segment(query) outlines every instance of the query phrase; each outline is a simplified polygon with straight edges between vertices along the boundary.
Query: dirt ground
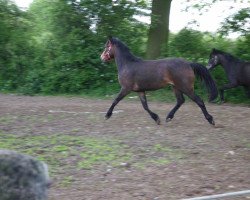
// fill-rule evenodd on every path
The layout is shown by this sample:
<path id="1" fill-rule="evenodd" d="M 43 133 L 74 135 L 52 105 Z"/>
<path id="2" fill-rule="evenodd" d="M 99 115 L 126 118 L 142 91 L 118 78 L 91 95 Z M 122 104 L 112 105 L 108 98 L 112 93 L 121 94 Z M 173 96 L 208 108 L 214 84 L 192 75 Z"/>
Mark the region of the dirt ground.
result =
<path id="1" fill-rule="evenodd" d="M 191 102 L 184 104 L 177 113 L 171 122 L 165 123 L 165 116 L 176 103 L 149 102 L 149 107 L 160 116 L 162 123 L 157 126 L 143 109 L 139 100 L 124 100 L 118 104 L 112 117 L 108 120 L 104 119 L 105 113 L 111 104 L 113 100 L 97 100 L 74 97 L 35 97 L 0 94 L 0 132 L 24 136 L 37 135 L 49 136 L 54 134 L 79 136 L 114 140 L 119 141 L 125 148 L 124 152 L 130 152 L 130 159 L 126 162 L 111 165 L 104 163 L 95 164 L 89 169 L 80 169 L 74 165 L 73 157 L 67 157 L 65 165 L 71 165 L 70 170 L 61 170 L 51 177 L 53 182 L 49 192 L 49 200 L 174 200 L 250 189 L 250 107 L 225 104 L 219 105 L 206 103 L 208 112 L 213 116 L 216 124 L 214 128 L 204 118 L 199 108 Z M 229 199 L 250 199 L 250 195 L 242 197 L 235 197 Z M 10 124 L 5 122 L 7 118 L 12 119 Z M 33 121 L 26 116 L 33 116 Z M 66 183 L 65 177 L 70 177 Z M 61 184 L 63 179 L 66 184 Z"/>

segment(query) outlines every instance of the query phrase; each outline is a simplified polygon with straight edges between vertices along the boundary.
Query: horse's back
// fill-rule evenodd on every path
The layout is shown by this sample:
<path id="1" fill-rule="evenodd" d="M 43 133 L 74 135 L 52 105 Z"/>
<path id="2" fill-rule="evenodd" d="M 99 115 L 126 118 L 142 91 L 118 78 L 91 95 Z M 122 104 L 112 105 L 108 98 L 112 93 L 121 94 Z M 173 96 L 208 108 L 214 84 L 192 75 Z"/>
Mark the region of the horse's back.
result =
<path id="1" fill-rule="evenodd" d="M 148 68 L 153 68 L 155 70 L 166 70 L 173 71 L 186 70 L 184 69 L 188 70 L 192 69 L 189 62 L 187 60 L 180 58 L 167 58 L 165 59 L 151 60 L 147 60 L 143 61 L 145 62 L 143 66 L 145 68 L 150 67 Z"/>
<path id="2" fill-rule="evenodd" d="M 165 87 L 166 85 L 170 84 L 180 88 L 182 84 L 183 85 L 190 85 L 191 90 L 194 80 L 194 73 L 191 67 L 189 62 L 183 59 L 177 58 L 167 58 L 169 59 L 150 60 L 146 60 L 135 63 L 131 67 L 131 74 L 134 74 L 130 77 L 133 77 L 132 84 L 133 91 L 148 90 L 154 90 Z M 128 80 L 126 77 L 126 81 Z"/>
<path id="3" fill-rule="evenodd" d="M 194 76 L 194 73 L 190 64 L 190 62 L 184 59 L 180 58 L 167 58 L 169 59 L 165 59 L 164 68 L 170 72 L 173 76 L 177 76 L 182 78 L 186 76 Z"/>
<path id="4" fill-rule="evenodd" d="M 192 89 L 194 82 L 195 77 L 194 72 L 189 62 L 184 59 L 180 58 L 166 58 L 168 59 L 156 60 L 156 68 L 158 68 L 159 69 L 155 69 L 161 71 L 161 73 L 165 80 L 168 80 L 169 83 L 181 89 L 183 87 L 187 88 Z"/>

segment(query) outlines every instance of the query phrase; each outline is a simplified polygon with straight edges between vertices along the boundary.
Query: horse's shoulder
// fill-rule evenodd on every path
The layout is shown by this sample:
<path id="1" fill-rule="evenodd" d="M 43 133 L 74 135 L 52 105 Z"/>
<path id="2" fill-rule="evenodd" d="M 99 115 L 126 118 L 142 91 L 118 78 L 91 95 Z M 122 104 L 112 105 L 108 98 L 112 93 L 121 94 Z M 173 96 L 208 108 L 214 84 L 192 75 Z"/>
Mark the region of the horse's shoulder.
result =
<path id="1" fill-rule="evenodd" d="M 239 62 L 240 66 L 244 68 L 249 68 L 250 66 L 250 62 L 242 60 L 243 61 Z"/>
<path id="2" fill-rule="evenodd" d="M 247 67 L 250 67 L 250 61 L 246 61 L 245 64 Z"/>

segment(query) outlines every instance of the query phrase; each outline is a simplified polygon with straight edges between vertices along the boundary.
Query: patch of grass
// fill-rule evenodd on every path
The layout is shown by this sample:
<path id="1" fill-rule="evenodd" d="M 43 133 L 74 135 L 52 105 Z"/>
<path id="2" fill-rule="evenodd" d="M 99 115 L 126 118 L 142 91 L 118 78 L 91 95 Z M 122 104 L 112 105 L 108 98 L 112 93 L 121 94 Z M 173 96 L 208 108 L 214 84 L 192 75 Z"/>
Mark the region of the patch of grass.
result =
<path id="1" fill-rule="evenodd" d="M 131 160 L 131 153 L 125 150 L 125 145 L 121 145 L 119 141 L 114 140 L 110 141 L 101 140 L 97 140 L 94 138 L 90 138 L 87 140 L 85 140 L 84 145 L 83 151 L 80 154 L 82 160 L 78 163 L 78 167 L 81 168 L 86 169 L 90 169 L 93 165 L 98 164 L 107 164 L 112 166 L 116 166 L 118 164 L 116 163 L 126 162 L 130 160 Z"/>
<path id="2" fill-rule="evenodd" d="M 135 166 L 141 169 L 145 169 L 147 165 L 154 165 L 158 166 L 167 165 L 182 158 L 182 155 L 180 151 L 175 150 L 171 149 L 168 145 L 164 144 L 154 144 L 151 146 L 147 147 L 147 149 L 145 149 L 141 150 L 141 158 L 136 164 L 135 162 Z"/>
<path id="3" fill-rule="evenodd" d="M 69 187 L 74 181 L 74 180 L 73 176 L 65 176 L 63 180 L 60 182 L 60 186 L 65 187 Z"/>
<path id="4" fill-rule="evenodd" d="M 7 116 L 0 117 L 0 124 L 5 125 L 7 125 L 13 123 L 16 119 L 17 118 L 9 115 L 5 115 Z"/>
<path id="5" fill-rule="evenodd" d="M 121 145 L 119 141 L 112 139 L 97 138 L 78 136 L 74 136 L 57 134 L 48 136 L 16 136 L 16 135 L 0 133 L 0 149 L 8 149 L 31 155 L 39 159 L 48 163 L 52 171 L 56 173 L 59 169 L 64 170 L 62 169 L 78 166 L 78 169 L 92 169 L 96 165 L 106 164 L 111 165 L 116 165 L 119 163 L 128 161 L 131 157 L 131 153 L 126 151 L 124 145 Z"/>
<path id="6" fill-rule="evenodd" d="M 154 150 L 157 151 L 169 152 L 173 151 L 169 148 L 170 147 L 164 146 L 161 144 L 155 144 L 153 147 Z"/>
<path id="7" fill-rule="evenodd" d="M 143 147 L 130 147 L 124 144 L 119 140 L 101 137 L 91 137 L 71 135 L 54 134 L 54 135 L 24 136 L 19 136 L 0 132 L 0 149 L 8 149 L 33 156 L 45 162 L 49 165 L 50 171 L 52 177 L 56 174 L 68 170 L 94 170 L 106 166 L 119 167 L 123 163 L 129 163 L 130 165 L 139 169 L 143 169 L 149 165 L 166 165 L 180 158 L 181 154 L 164 144 L 153 144 L 145 148 Z M 65 178 L 62 183 L 66 185 L 70 182 L 70 179 Z"/>

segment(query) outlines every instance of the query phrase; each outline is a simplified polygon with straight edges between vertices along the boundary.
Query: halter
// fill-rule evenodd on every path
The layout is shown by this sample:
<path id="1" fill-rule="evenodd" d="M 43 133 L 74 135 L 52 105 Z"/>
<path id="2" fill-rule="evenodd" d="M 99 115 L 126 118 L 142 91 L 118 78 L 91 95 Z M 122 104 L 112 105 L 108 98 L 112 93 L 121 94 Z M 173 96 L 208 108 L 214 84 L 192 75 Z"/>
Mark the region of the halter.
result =
<path id="1" fill-rule="evenodd" d="M 109 43 L 109 46 L 107 46 L 101 56 L 101 59 L 105 61 L 109 61 L 113 58 L 111 54 L 111 51 L 112 47 Z"/>
<path id="2" fill-rule="evenodd" d="M 218 58 L 219 60 L 218 55 L 213 55 L 213 57 L 209 59 L 209 63 L 208 64 L 207 69 L 211 69 L 215 67 L 217 64 L 218 66 Z"/>
<path id="3" fill-rule="evenodd" d="M 110 60 L 111 58 L 110 52 L 112 47 L 113 46 L 109 45 L 106 53 L 105 54 L 106 57 L 107 55 L 107 59 Z"/>

